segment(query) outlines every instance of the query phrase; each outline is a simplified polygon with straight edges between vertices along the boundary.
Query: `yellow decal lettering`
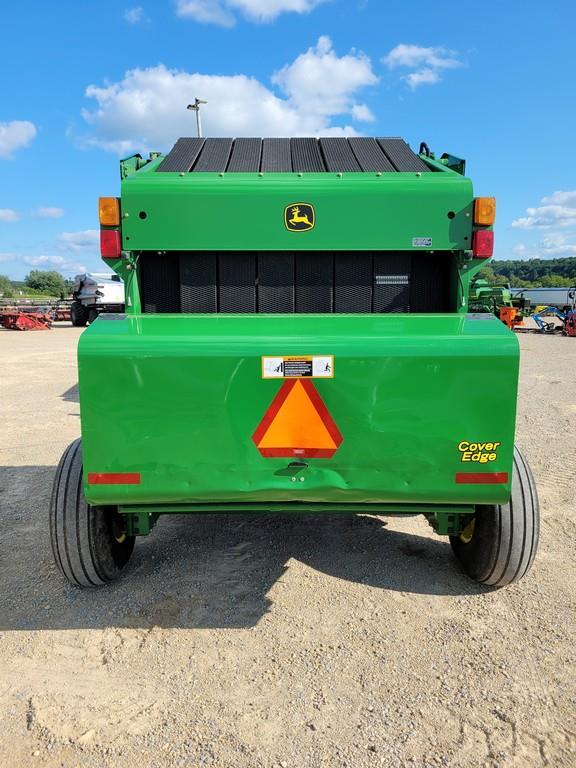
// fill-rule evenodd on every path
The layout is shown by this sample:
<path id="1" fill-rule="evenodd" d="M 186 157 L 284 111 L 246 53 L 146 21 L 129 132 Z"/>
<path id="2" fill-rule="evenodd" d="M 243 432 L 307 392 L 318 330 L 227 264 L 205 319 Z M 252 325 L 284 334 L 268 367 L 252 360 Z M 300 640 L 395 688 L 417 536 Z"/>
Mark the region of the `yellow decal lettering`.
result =
<path id="1" fill-rule="evenodd" d="M 501 442 L 492 441 L 490 442 L 471 442 L 467 440 L 463 440 L 458 443 L 457 449 L 461 454 L 461 462 L 470 462 L 484 464 L 496 461 L 498 448 L 501 446 Z"/>

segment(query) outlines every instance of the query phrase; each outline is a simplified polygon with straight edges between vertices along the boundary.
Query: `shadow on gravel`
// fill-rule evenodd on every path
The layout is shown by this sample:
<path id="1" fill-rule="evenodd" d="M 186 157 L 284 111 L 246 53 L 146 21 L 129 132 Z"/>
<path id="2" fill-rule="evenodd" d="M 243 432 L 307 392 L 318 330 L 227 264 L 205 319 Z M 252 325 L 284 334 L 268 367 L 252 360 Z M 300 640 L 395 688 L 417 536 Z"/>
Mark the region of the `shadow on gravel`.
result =
<path id="1" fill-rule="evenodd" d="M 78 383 L 77 383 L 71 387 L 63 393 L 62 392 L 61 398 L 66 402 L 70 402 L 79 403 L 79 390 Z"/>
<path id="2" fill-rule="evenodd" d="M 100 589 L 81 590 L 68 585 L 53 564 L 49 541 L 48 508 L 54 467 L 3 467 L 0 476 L 0 631 L 121 627 L 237 628 L 255 626 L 274 606 L 267 593 L 284 575 L 292 558 L 327 576 L 381 589 L 400 592 L 452 596 L 480 594 L 487 590 L 466 578 L 459 570 L 447 541 L 431 533 L 421 536 L 387 529 L 383 519 L 361 515 L 227 515 L 169 516 L 161 518 L 151 535 L 137 540 L 136 549 L 123 579 Z M 320 588 L 315 580 L 308 589 L 334 588 L 327 577 Z"/>

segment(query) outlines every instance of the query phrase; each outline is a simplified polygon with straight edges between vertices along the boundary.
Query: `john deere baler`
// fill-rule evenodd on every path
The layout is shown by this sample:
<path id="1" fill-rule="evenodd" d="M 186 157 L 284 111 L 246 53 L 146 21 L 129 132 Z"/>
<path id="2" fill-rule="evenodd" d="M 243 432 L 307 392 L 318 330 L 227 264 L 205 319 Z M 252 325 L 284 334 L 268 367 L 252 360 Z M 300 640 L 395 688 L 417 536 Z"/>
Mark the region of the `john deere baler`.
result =
<path id="1" fill-rule="evenodd" d="M 499 586 L 521 578 L 533 560 L 538 538 L 538 503 L 531 474 L 514 441 L 519 351 L 515 336 L 491 314 L 467 314 L 469 281 L 493 253 L 494 198 L 475 198 L 462 161 L 448 155 L 437 160 L 426 150 L 416 155 L 402 139 L 183 139 L 165 156 L 133 157 L 121 162 L 121 198 L 100 198 L 102 257 L 126 284 L 126 314 L 103 314 L 82 334 L 78 353 L 82 439 L 70 445 L 57 470 L 51 509 L 53 547 L 57 563 L 70 581 L 80 585 L 97 585 L 117 577 L 128 561 L 137 535 L 147 534 L 160 514 L 274 511 L 425 515 L 437 533 L 447 535 L 467 574 L 480 581 Z M 74 482 L 82 493 L 68 492 Z"/>

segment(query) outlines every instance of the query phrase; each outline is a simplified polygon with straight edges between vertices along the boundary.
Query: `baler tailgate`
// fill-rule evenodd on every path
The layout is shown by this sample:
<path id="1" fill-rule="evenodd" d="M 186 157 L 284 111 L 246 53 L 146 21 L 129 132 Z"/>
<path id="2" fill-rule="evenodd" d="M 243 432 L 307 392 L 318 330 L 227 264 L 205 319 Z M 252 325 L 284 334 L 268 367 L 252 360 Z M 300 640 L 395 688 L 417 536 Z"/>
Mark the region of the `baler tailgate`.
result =
<path id="1" fill-rule="evenodd" d="M 85 475 L 140 474 L 139 484 L 86 483 L 85 494 L 91 504 L 273 503 L 287 501 L 315 503 L 494 503 L 508 500 L 515 417 L 509 406 L 516 396 L 518 357 L 517 340 L 496 318 L 487 316 L 429 315 L 332 315 L 145 315 L 100 317 L 80 338 L 79 364 Z M 314 378 L 313 363 L 291 366 L 296 378 L 266 377 L 262 359 L 291 357 L 297 360 L 331 359 L 334 375 Z M 283 412 L 284 425 L 260 444 L 253 438 L 282 388 L 291 409 Z M 318 438 L 326 442 L 320 453 L 298 453 L 301 441 Z M 324 407 L 332 442 L 311 422 Z M 304 464 L 295 483 L 288 465 L 300 456 Z M 273 446 L 276 433 L 292 440 L 292 446 Z M 269 447 L 285 449 L 270 455 Z"/>

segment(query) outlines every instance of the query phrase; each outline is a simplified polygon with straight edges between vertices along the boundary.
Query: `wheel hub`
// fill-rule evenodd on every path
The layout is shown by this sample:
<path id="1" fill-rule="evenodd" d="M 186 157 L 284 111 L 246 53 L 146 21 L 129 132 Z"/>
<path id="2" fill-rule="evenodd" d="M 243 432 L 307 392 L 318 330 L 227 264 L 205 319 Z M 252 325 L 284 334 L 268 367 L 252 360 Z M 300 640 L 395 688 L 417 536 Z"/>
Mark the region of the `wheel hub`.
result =
<path id="1" fill-rule="evenodd" d="M 472 539 L 474 534 L 475 526 L 475 518 L 473 518 L 463 530 L 459 537 L 464 544 L 468 544 Z"/>

